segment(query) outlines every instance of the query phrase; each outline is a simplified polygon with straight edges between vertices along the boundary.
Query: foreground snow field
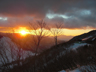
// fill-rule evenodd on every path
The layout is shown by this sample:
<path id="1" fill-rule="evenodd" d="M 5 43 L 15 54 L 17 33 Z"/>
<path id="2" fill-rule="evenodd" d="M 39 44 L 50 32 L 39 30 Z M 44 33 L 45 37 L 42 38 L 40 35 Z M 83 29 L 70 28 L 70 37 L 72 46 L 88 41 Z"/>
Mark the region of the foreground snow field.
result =
<path id="1" fill-rule="evenodd" d="M 85 66 L 82 66 L 76 69 L 71 71 L 69 70 L 68 72 L 96 72 L 96 65 L 89 65 Z M 66 72 L 68 71 L 63 70 L 61 71 L 58 72 Z"/>
<path id="2" fill-rule="evenodd" d="M 34 55 L 35 54 L 29 51 L 26 51 L 20 48 L 14 43 L 12 42 L 10 38 L 6 37 L 2 37 L 0 40 L 0 65 L 12 62 L 13 61 L 17 61 L 15 60 L 21 59 L 21 60 L 26 58 L 26 57 Z"/>

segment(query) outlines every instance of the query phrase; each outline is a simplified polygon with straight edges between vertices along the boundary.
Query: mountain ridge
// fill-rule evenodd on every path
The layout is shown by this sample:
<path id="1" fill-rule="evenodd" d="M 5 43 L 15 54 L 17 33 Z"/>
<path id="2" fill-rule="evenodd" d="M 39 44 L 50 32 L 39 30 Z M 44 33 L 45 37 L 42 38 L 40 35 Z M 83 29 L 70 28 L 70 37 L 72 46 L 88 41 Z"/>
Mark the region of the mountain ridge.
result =
<path id="1" fill-rule="evenodd" d="M 24 62 L 23 60 L 22 65 L 13 67 L 13 69 L 9 69 L 8 72 L 27 72 L 25 71 L 30 72 L 57 72 L 62 70 L 66 70 L 68 69 L 73 70 L 77 68 L 78 68 L 78 64 L 80 66 L 87 65 L 91 65 L 89 64 L 96 65 L 95 61 L 96 59 L 96 51 L 95 53 L 96 49 L 96 39 L 94 39 L 96 35 L 95 36 L 96 30 L 93 31 L 89 32 L 73 38 L 67 42 L 62 43 L 57 45 L 58 46 L 53 46 L 49 49 L 43 52 L 35 57 L 36 56 L 32 57 L 28 57 Z M 90 43 L 88 42 L 89 38 L 91 42 L 92 40 L 92 43 Z M 84 40 L 82 39 L 87 38 Z M 93 37 L 90 37 L 91 36 Z"/>

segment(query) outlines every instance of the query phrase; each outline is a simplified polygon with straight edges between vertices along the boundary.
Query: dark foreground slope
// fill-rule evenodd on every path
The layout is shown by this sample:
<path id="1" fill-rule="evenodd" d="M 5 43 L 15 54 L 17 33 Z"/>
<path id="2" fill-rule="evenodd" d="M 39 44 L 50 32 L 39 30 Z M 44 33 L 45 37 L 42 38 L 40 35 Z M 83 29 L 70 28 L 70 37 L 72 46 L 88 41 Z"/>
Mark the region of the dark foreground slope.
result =
<path id="1" fill-rule="evenodd" d="M 90 65 L 96 65 L 96 39 L 95 40 L 96 35 L 96 31 L 91 31 L 91 32 L 75 37 L 69 41 L 65 43 L 60 44 L 56 46 L 53 46 L 52 48 L 45 51 L 39 55 L 35 57 L 30 57 L 28 58 L 24 61 L 23 61 L 22 65 L 13 67 L 11 70 L 10 68 L 6 70 L 9 72 L 57 72 L 63 70 L 69 69 L 72 70 L 77 68 L 79 66 L 88 65 L 92 64 Z"/>

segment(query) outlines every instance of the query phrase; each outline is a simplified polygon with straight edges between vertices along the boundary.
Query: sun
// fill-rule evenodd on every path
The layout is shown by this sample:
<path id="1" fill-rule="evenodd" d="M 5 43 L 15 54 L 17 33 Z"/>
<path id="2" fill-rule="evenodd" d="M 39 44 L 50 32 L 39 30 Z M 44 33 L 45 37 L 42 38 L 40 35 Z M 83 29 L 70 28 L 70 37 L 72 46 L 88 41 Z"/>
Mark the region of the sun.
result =
<path id="1" fill-rule="evenodd" d="M 25 35 L 28 33 L 24 30 L 22 30 L 21 29 L 20 34 L 24 36 Z"/>

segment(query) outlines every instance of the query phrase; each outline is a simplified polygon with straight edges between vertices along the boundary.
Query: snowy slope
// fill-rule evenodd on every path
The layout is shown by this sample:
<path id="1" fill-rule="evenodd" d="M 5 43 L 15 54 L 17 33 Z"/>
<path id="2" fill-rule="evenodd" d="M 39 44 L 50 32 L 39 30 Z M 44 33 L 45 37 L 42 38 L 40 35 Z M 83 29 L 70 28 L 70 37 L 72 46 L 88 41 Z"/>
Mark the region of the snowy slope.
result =
<path id="1" fill-rule="evenodd" d="M 86 43 L 75 43 L 68 48 L 69 49 L 76 50 L 77 48 L 85 45 L 90 45 Z"/>
<path id="2" fill-rule="evenodd" d="M 87 65 L 92 62 L 92 63 L 95 62 L 91 59 L 88 59 L 90 56 L 95 54 L 95 51 L 96 43 L 94 47 L 95 40 L 95 38 L 93 43 L 92 44 L 87 42 L 81 41 L 83 39 L 85 38 L 85 40 L 87 40 L 91 38 L 91 36 L 90 38 L 91 34 L 88 35 L 80 35 L 83 37 L 80 37 L 80 36 L 76 38 L 76 37 L 72 39 L 72 40 L 65 43 L 60 44 L 56 46 L 54 46 L 48 50 L 47 50 L 44 52 L 38 55 L 36 58 L 30 59 L 27 60 L 26 65 L 25 63 L 22 67 L 21 65 L 21 71 L 23 67 L 24 68 L 26 68 L 22 70 L 25 71 L 33 72 L 34 70 L 34 66 L 36 66 L 36 72 L 40 71 L 43 72 L 55 72 L 59 71 L 61 72 L 65 72 L 65 70 L 72 72 L 79 72 L 81 71 L 82 72 L 83 71 L 83 68 L 87 68 L 88 66 L 83 66 L 84 65 L 88 64 Z M 76 65 L 79 65 L 83 67 L 81 67 L 77 68 L 79 67 Z M 17 70 L 18 72 L 18 67 Z M 81 40 L 79 40 L 80 38 Z M 89 69 L 91 67 L 88 68 Z M 80 70 L 82 69 L 82 71 Z M 94 70 L 93 68 L 92 70 Z M 16 72 L 15 70 L 14 72 Z M 76 68 L 78 69 L 75 69 Z M 76 70 L 73 70 L 74 69 Z M 70 71 L 71 70 L 73 71 Z"/>
<path id="3" fill-rule="evenodd" d="M 4 37 L 0 39 L 0 65 L 12 62 L 13 61 L 15 61 L 19 59 L 17 58 L 24 59 L 29 56 L 31 55 L 31 56 L 35 54 L 29 51 L 25 51 L 19 48 L 16 44 L 12 42 L 10 38 L 6 37 Z"/>
<path id="4" fill-rule="evenodd" d="M 76 69 L 70 71 L 70 69 L 68 72 L 96 72 L 96 65 L 89 65 L 85 66 L 82 66 Z M 66 72 L 68 71 L 62 70 L 60 71 L 58 72 Z"/>

